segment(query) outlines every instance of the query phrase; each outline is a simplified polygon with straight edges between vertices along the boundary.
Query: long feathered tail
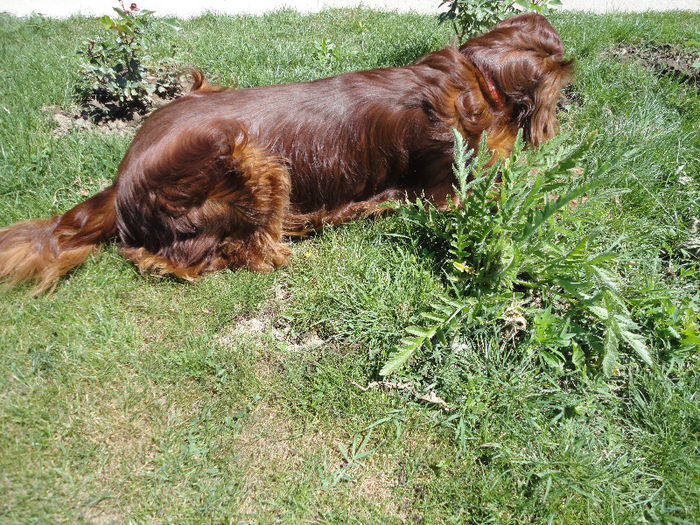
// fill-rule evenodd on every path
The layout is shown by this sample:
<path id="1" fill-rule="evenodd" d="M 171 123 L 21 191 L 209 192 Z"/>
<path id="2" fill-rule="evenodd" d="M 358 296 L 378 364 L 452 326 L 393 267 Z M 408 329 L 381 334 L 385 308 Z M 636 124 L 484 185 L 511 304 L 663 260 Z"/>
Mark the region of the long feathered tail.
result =
<path id="1" fill-rule="evenodd" d="M 114 206 L 115 188 L 113 186 L 102 191 L 63 214 L 46 220 L 30 220 L 14 224 L 0 230 L 0 280 L 12 284 L 36 279 L 37 285 L 32 293 L 37 294 L 54 285 L 61 276 L 84 261 L 92 250 L 115 235 L 116 231 Z"/>

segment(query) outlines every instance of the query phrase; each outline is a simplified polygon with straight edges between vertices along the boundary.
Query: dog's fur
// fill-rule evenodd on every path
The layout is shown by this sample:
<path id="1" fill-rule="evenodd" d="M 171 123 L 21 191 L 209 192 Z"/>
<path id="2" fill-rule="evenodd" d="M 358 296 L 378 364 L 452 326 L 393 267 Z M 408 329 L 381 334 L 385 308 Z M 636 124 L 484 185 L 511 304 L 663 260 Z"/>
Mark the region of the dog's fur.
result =
<path id="1" fill-rule="evenodd" d="M 527 13 L 504 20 L 486 34 L 427 55 L 414 65 L 349 73 L 312 82 L 234 90 L 207 85 L 197 73 L 193 91 L 151 114 L 138 132 L 121 163 L 113 185 L 65 213 L 52 219 L 25 221 L 0 230 L 0 278 L 12 283 L 36 278 L 40 291 L 54 284 L 60 276 L 84 260 L 93 248 L 115 236 L 124 254 L 142 269 L 151 269 L 190 279 L 212 270 L 244 267 L 259 271 L 268 271 L 286 262 L 291 250 L 280 242 L 282 235 L 302 235 L 327 223 L 335 224 L 376 212 L 378 204 L 391 199 L 424 194 L 439 206 L 444 206 L 453 187 L 451 126 L 460 131 L 471 148 L 476 148 L 482 132 L 486 131 L 488 147 L 498 156 L 508 155 L 520 127 L 527 142 L 536 145 L 552 136 L 556 126 L 555 105 L 561 87 L 571 76 L 572 62 L 564 59 L 561 39 L 543 16 Z"/>

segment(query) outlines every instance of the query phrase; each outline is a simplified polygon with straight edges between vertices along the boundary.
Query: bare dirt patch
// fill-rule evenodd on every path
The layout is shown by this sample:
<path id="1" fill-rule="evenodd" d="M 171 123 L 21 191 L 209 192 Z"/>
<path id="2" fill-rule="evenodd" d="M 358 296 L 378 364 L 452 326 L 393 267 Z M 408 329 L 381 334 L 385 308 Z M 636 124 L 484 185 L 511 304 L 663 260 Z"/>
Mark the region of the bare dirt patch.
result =
<path id="1" fill-rule="evenodd" d="M 274 308 L 270 307 L 253 316 L 241 316 L 235 320 L 230 328 L 217 335 L 216 342 L 224 348 L 235 347 L 242 344 L 252 344 L 256 349 L 256 362 L 255 371 L 258 379 L 267 382 L 280 379 L 284 376 L 287 361 L 302 359 L 310 353 L 322 347 L 326 347 L 328 343 L 314 334 L 297 334 L 290 322 L 275 315 Z"/>
<path id="2" fill-rule="evenodd" d="M 238 317 L 229 329 L 222 332 L 217 338 L 219 343 L 226 346 L 234 344 L 242 337 L 251 339 L 258 342 L 267 337 L 280 342 L 280 346 L 288 353 L 302 353 L 316 349 L 328 343 L 313 333 L 298 334 L 295 330 L 291 321 L 279 315 L 280 305 L 289 301 L 289 294 L 284 286 L 278 286 L 275 290 L 275 296 L 266 307 L 253 316 L 246 314 Z"/>
<path id="3" fill-rule="evenodd" d="M 180 78 L 170 84 L 165 92 L 160 94 L 154 93 L 136 102 L 126 103 L 110 98 L 108 94 L 99 91 L 83 96 L 80 102 L 76 107 L 67 109 L 56 106 L 45 106 L 43 110 L 50 114 L 56 126 L 53 131 L 54 138 L 63 136 L 73 131 L 88 132 L 116 133 L 125 135 L 134 134 L 148 115 L 157 109 L 166 105 L 188 91 L 192 85 L 190 79 Z"/>
<path id="4" fill-rule="evenodd" d="M 653 68 L 658 75 L 670 77 L 678 81 L 700 89 L 700 68 L 698 64 L 700 60 L 700 53 L 683 51 L 666 44 L 639 46 L 623 43 L 612 50 L 611 54 L 623 62 L 630 62 Z"/>
<path id="5" fill-rule="evenodd" d="M 583 99 L 579 93 L 574 89 L 573 85 L 569 84 L 563 89 L 557 102 L 557 112 L 565 112 L 569 111 L 571 107 L 581 107 L 583 104 Z"/>

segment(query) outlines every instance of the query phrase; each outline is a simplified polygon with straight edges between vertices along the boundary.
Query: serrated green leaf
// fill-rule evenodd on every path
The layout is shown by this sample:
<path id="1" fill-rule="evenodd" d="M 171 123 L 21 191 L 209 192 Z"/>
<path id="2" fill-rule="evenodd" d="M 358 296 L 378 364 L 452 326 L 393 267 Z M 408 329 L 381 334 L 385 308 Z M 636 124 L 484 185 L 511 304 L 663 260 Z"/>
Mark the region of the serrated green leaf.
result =
<path id="1" fill-rule="evenodd" d="M 420 313 L 421 317 L 434 321 L 440 324 L 441 324 L 447 321 L 448 317 L 449 316 L 442 316 L 436 315 L 434 311 L 432 312 L 422 312 Z"/>
<path id="2" fill-rule="evenodd" d="M 597 254 L 587 259 L 585 263 L 592 265 L 596 265 L 600 263 L 606 262 L 616 259 L 616 254 L 606 252 L 604 253 Z"/>
<path id="3" fill-rule="evenodd" d="M 381 369 L 379 373 L 381 376 L 385 376 L 389 375 L 399 369 L 412 355 L 416 349 L 416 347 L 412 348 L 408 348 L 394 353 Z"/>
<path id="4" fill-rule="evenodd" d="M 581 185 L 568 193 L 546 203 L 541 210 L 533 210 L 524 228 L 520 233 L 513 235 L 513 239 L 518 242 L 526 239 L 534 233 L 537 229 L 571 201 L 596 188 L 603 184 L 603 180 L 598 180 L 593 182 Z"/>
<path id="5" fill-rule="evenodd" d="M 609 319 L 609 312 L 606 308 L 598 306 L 593 305 L 588 307 L 589 311 L 591 311 L 595 316 L 604 321 Z"/>
<path id="6" fill-rule="evenodd" d="M 405 337 L 400 340 L 401 344 L 399 349 L 406 348 L 414 348 L 421 345 L 425 341 L 426 337 Z"/>
<path id="7" fill-rule="evenodd" d="M 696 331 L 692 329 L 682 329 L 683 336 L 682 334 L 681 344 L 685 345 L 689 345 L 700 346 L 700 337 Z"/>
<path id="8" fill-rule="evenodd" d="M 542 170 L 538 170 L 535 180 L 535 182 L 522 203 L 516 210 L 512 217 L 515 219 L 520 218 L 521 215 L 531 209 L 531 207 L 540 194 L 541 189 L 544 182 L 544 174 Z"/>
<path id="9" fill-rule="evenodd" d="M 676 339 L 680 339 L 681 337 L 680 333 L 672 326 L 667 326 L 666 329 L 672 337 Z"/>
<path id="10" fill-rule="evenodd" d="M 417 326 L 410 326 L 405 328 L 404 330 L 413 335 L 423 338 L 429 338 L 434 336 L 437 329 L 438 328 L 434 326 L 425 328 Z"/>
<path id="11" fill-rule="evenodd" d="M 440 296 L 439 299 L 444 303 L 449 306 L 453 307 L 454 309 L 458 310 L 464 307 L 465 306 L 461 303 L 444 296 Z"/>
<path id="12" fill-rule="evenodd" d="M 563 258 L 564 261 L 578 261 L 583 256 L 584 256 L 588 247 L 591 237 L 592 236 L 588 235 L 579 240 L 576 244 Z"/>
<path id="13" fill-rule="evenodd" d="M 545 350 L 540 350 L 539 354 L 543 359 L 547 365 L 553 368 L 561 368 L 563 365 L 563 361 L 555 355 Z"/>
<path id="14" fill-rule="evenodd" d="M 614 315 L 615 320 L 620 328 L 620 329 L 624 329 L 628 331 L 637 330 L 640 326 L 627 316 L 618 313 Z"/>
<path id="15" fill-rule="evenodd" d="M 652 366 L 653 362 L 643 338 L 639 335 L 625 330 L 621 330 L 620 334 L 622 338 L 638 355 L 644 362 L 650 366 Z"/>
<path id="16" fill-rule="evenodd" d="M 585 363 L 585 354 L 578 344 L 574 342 L 573 344 L 572 361 L 577 368 L 582 368 Z"/>
<path id="17" fill-rule="evenodd" d="M 570 279 L 566 278 L 556 278 L 552 280 L 553 283 L 558 285 L 571 295 L 576 298 L 581 298 L 579 291 L 580 290 L 588 288 L 589 283 L 580 281 L 574 281 Z"/>
<path id="18" fill-rule="evenodd" d="M 618 364 L 619 353 L 618 352 L 619 343 L 617 337 L 612 330 L 607 329 L 604 342 L 604 353 L 602 361 L 602 366 L 603 372 L 607 377 L 611 376 Z"/>
<path id="19" fill-rule="evenodd" d="M 431 304 L 430 306 L 432 307 L 433 311 L 437 311 L 439 313 L 444 314 L 445 318 L 445 319 L 449 318 L 452 313 L 454 309 L 447 306 L 436 304 Z"/>
<path id="20" fill-rule="evenodd" d="M 601 284 L 613 291 L 617 291 L 619 286 L 618 280 L 616 276 L 610 271 L 599 266 L 592 265 L 588 267 L 592 273 L 597 277 Z"/>

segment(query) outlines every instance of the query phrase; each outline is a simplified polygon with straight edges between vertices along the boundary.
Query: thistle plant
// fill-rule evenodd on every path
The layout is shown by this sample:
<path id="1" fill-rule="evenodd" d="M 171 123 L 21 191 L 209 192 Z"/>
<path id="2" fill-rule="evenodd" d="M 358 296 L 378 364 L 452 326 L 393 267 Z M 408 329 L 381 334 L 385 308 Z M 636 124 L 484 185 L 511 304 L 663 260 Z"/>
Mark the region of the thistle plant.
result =
<path id="1" fill-rule="evenodd" d="M 455 198 L 446 212 L 440 212 L 431 204 L 419 199 L 412 203 L 392 205 L 422 244 L 429 247 L 445 275 L 451 294 L 441 297 L 422 314 L 425 324 L 406 328 L 406 334 L 379 373 L 386 376 L 398 370 L 422 349 L 449 352 L 459 334 L 491 323 L 516 346 L 527 352 L 534 352 L 549 366 L 575 366 L 586 372 L 612 374 L 619 365 L 621 352 L 626 351 L 647 365 L 652 365 L 651 355 L 632 318 L 620 291 L 620 279 L 616 273 L 613 254 L 595 251 L 593 232 L 581 235 L 566 219 L 572 207 L 598 187 L 609 165 L 598 166 L 589 173 L 580 173 L 579 162 L 586 150 L 587 142 L 575 147 L 565 146 L 566 136 L 561 135 L 536 150 L 525 151 L 521 135 L 516 141 L 511 156 L 488 167 L 491 156 L 483 138 L 478 152 L 471 158 L 459 133 L 455 132 Z"/>

